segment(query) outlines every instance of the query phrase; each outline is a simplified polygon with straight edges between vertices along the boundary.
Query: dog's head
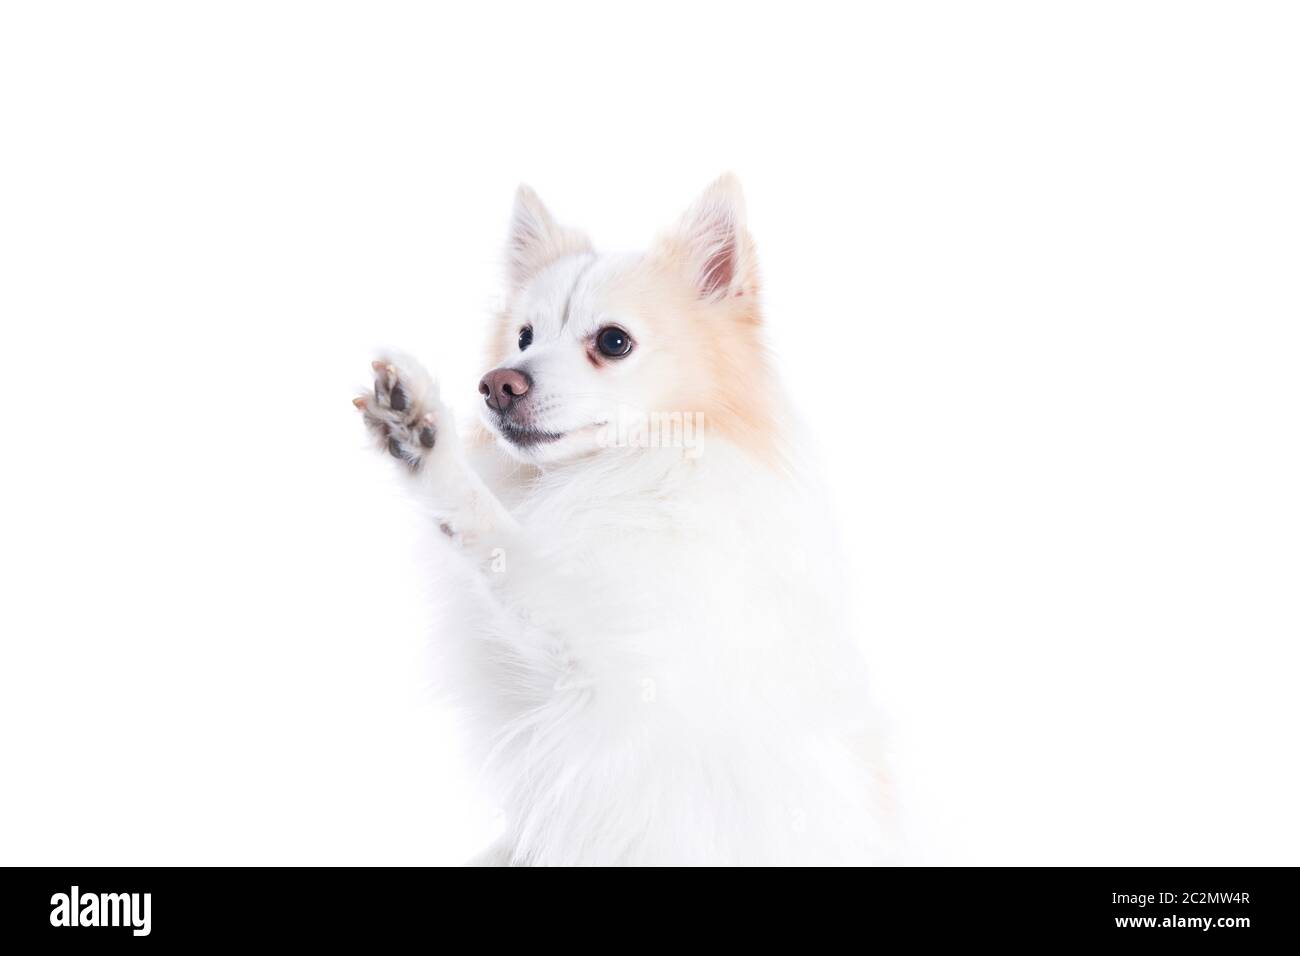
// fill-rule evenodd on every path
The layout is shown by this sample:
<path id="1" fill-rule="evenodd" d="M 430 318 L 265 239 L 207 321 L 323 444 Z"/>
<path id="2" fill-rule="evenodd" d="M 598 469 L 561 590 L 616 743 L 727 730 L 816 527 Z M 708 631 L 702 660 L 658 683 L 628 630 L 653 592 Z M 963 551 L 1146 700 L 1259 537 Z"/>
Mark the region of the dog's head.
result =
<path id="1" fill-rule="evenodd" d="M 514 456 L 539 465 L 590 454 L 613 445 L 638 447 L 680 443 L 693 452 L 705 435 L 727 439 L 761 454 L 768 450 L 770 388 L 761 336 L 754 246 L 745 228 L 742 197 L 736 179 L 726 175 L 710 186 L 678 223 L 645 254 L 609 257 L 595 252 L 585 234 L 559 224 L 530 188 L 519 187 L 509 239 L 509 297 L 490 342 L 493 367 L 480 381 L 484 422 Z"/>

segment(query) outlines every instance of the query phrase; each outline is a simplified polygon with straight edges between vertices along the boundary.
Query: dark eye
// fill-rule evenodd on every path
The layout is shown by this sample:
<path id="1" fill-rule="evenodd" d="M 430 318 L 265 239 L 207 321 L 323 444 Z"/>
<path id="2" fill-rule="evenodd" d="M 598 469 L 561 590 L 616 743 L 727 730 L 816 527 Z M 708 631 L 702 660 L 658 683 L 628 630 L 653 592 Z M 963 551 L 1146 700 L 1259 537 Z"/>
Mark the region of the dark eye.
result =
<path id="1" fill-rule="evenodd" d="M 518 344 L 521 351 L 525 350 L 531 343 L 533 339 L 533 331 L 531 326 L 526 326 L 519 332 Z"/>
<path id="2" fill-rule="evenodd" d="M 610 357 L 622 357 L 628 354 L 632 348 L 632 340 L 628 333 L 618 327 L 608 326 L 599 330 L 596 336 L 596 347 L 604 355 Z"/>

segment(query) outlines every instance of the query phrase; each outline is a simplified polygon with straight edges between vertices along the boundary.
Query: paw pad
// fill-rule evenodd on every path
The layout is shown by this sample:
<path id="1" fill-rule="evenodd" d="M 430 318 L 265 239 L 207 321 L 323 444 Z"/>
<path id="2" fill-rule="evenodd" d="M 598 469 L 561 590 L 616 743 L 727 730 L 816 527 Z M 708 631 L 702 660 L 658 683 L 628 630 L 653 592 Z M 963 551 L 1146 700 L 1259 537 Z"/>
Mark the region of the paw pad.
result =
<path id="1" fill-rule="evenodd" d="M 393 457 L 407 464 L 413 471 L 419 469 L 428 453 L 436 446 L 437 429 L 435 409 L 428 407 L 430 401 L 436 403 L 436 390 L 422 369 L 402 367 L 382 360 L 371 363 L 374 374 L 373 399 L 366 395 L 355 398 L 352 403 L 362 412 L 365 423 L 381 446 Z"/>

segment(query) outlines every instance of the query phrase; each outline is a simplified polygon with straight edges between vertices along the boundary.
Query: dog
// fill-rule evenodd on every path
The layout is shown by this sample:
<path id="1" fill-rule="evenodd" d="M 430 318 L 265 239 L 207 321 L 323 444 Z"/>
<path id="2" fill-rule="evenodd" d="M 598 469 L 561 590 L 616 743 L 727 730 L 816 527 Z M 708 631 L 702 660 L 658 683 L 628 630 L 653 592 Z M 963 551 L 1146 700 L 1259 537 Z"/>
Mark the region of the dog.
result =
<path id="1" fill-rule="evenodd" d="M 478 421 L 463 441 L 435 382 L 416 361 L 395 352 L 373 361 L 374 388 L 354 400 L 377 447 L 396 462 L 466 576 L 447 596 L 439 672 L 459 707 L 505 813 L 505 836 L 478 863 L 508 865 L 696 865 L 865 864 L 889 862 L 894 842 L 881 735 L 868 700 L 867 669 L 843 621 L 833 531 L 765 345 L 756 257 L 737 180 L 723 175 L 646 253 L 601 255 L 582 232 L 561 224 L 528 186 L 517 191 L 507 247 L 507 295 L 490 328 L 490 369 L 479 382 Z"/>

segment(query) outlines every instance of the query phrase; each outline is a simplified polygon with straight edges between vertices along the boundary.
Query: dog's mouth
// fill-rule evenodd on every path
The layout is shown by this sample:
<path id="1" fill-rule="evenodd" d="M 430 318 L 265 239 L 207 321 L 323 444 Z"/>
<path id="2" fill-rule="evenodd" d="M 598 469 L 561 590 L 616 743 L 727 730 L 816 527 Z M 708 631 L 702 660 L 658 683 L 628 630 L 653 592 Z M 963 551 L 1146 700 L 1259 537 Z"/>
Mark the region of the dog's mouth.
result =
<path id="1" fill-rule="evenodd" d="M 603 421 L 566 431 L 551 431 L 518 425 L 503 417 L 497 416 L 494 423 L 499 433 L 514 446 L 523 448 L 553 443 L 567 437 L 602 428 L 607 423 Z"/>
<path id="2" fill-rule="evenodd" d="M 542 430 L 518 426 L 503 418 L 498 418 L 496 426 L 503 437 L 518 447 L 527 447 L 554 442 L 563 438 L 567 433 Z"/>

